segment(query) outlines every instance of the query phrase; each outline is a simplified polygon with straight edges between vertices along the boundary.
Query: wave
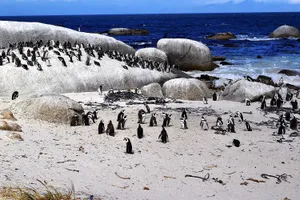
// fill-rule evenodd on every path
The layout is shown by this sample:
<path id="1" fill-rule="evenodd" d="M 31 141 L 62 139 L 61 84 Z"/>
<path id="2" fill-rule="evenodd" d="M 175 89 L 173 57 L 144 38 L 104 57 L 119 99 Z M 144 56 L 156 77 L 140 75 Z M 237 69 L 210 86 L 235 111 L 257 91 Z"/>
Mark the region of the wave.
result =
<path id="1" fill-rule="evenodd" d="M 248 41 L 269 41 L 276 40 L 280 40 L 280 38 L 269 38 L 266 36 L 250 37 L 252 36 L 246 35 L 236 35 L 237 38 L 235 39 L 231 39 L 233 40 Z"/>

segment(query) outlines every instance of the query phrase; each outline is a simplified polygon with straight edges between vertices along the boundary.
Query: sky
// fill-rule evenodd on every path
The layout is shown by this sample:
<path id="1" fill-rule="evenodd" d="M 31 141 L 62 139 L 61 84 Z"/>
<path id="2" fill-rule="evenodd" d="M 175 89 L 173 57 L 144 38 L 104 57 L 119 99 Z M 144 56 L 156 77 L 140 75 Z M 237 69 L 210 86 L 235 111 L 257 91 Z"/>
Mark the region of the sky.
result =
<path id="1" fill-rule="evenodd" d="M 49 15 L 78 15 L 101 14 L 139 14 L 162 13 L 217 13 L 240 12 L 300 12 L 300 0 L 0 0 L 0 16 L 16 16 Z"/>

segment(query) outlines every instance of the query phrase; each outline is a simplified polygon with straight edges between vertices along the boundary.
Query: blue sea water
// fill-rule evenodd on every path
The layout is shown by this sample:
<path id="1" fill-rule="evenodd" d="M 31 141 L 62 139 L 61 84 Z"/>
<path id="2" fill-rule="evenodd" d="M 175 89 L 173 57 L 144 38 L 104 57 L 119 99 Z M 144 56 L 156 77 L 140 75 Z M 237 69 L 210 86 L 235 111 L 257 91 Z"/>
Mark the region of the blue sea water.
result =
<path id="1" fill-rule="evenodd" d="M 150 32 L 148 36 L 117 36 L 115 38 L 124 42 L 137 49 L 147 47 L 155 47 L 158 40 L 165 36 L 169 38 L 187 38 L 203 42 L 210 48 L 212 55 L 224 56 L 234 65 L 228 66 L 223 66 L 209 73 L 210 74 L 228 78 L 236 78 L 248 75 L 255 77 L 260 74 L 272 76 L 276 81 L 281 77 L 276 73 L 281 69 L 289 69 L 300 70 L 300 41 L 293 39 L 270 39 L 266 36 L 278 27 L 285 24 L 294 26 L 300 30 L 300 13 L 229 13 L 225 14 L 163 14 L 141 15 L 102 15 L 80 16 L 35 16 L 13 17 L 0 17 L 0 20 L 39 22 L 67 27 L 76 30 L 80 27 L 81 31 L 97 33 L 103 32 L 109 29 L 121 27 L 128 28 L 146 29 Z M 220 32 L 233 32 L 238 38 L 228 41 L 217 41 L 205 39 L 205 36 L 211 34 Z M 283 77 L 289 82 L 300 85 L 300 77 Z M 190 73 L 196 77 L 203 72 L 195 71 Z M 257 55 L 261 55 L 263 59 L 256 59 Z M 226 43 L 235 47 L 227 47 Z"/>

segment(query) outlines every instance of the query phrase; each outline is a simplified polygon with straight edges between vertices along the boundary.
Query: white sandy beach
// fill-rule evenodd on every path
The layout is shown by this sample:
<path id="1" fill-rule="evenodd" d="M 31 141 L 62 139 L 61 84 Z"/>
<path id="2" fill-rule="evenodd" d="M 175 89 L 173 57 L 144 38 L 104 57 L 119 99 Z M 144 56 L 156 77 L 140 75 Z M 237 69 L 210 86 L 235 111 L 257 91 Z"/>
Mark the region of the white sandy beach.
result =
<path id="1" fill-rule="evenodd" d="M 281 137 L 271 136 L 277 130 L 270 127 L 254 125 L 259 122 L 278 119 L 278 115 L 272 114 L 265 115 L 259 108 L 259 103 L 254 103 L 249 107 L 241 103 L 226 101 L 213 102 L 210 98 L 208 105 L 195 101 L 185 101 L 181 104 L 167 104 L 166 112 L 172 114 L 171 126 L 166 128 L 171 142 L 164 144 L 157 140 L 161 130 L 162 119 L 161 115 L 163 111 L 157 109 L 162 106 L 150 104 L 151 110 L 157 113 L 158 127 L 148 127 L 150 115 L 147 115 L 146 124 L 142 124 L 145 136 L 142 140 L 136 137 L 137 121 L 137 113 L 139 109 L 144 109 L 144 105 L 136 105 L 126 106 L 124 102 L 118 103 L 125 108 L 125 114 L 129 116 L 124 130 L 117 130 L 115 138 L 104 134 L 98 136 L 98 128 L 99 120 L 103 119 L 106 125 L 111 119 L 116 129 L 116 118 L 121 108 L 115 110 L 107 109 L 98 111 L 98 122 L 89 126 L 83 126 L 71 127 L 67 125 L 53 124 L 41 121 L 24 119 L 16 115 L 17 123 L 22 126 L 24 142 L 7 139 L 5 130 L 0 132 L 0 164 L 1 168 L 0 177 L 0 186 L 25 186 L 42 187 L 35 179 L 46 180 L 49 184 L 63 188 L 67 188 L 74 184 L 76 193 L 86 198 L 90 195 L 94 195 L 96 199 L 193 199 L 233 200 L 248 199 L 266 200 L 299 199 L 300 177 L 299 168 L 300 142 L 299 137 L 289 139 L 288 135 L 294 131 L 288 130 L 284 137 L 293 141 L 280 143 L 276 141 Z M 199 124 L 202 114 L 211 109 L 215 110 L 215 115 L 207 116 L 209 126 L 215 125 L 217 115 L 221 115 L 225 125 L 229 116 L 229 112 L 252 112 L 252 114 L 244 114 L 244 118 L 248 120 L 254 130 L 248 133 L 243 125 L 236 121 L 236 133 L 227 133 L 223 135 L 214 134 L 214 130 L 202 131 Z M 92 93 L 73 93 L 65 95 L 77 101 L 88 102 L 103 102 L 103 96 Z M 184 108 L 188 110 L 188 130 L 180 130 L 180 111 L 170 111 L 171 108 Z M 260 176 L 264 173 L 274 175 L 288 174 L 287 182 L 283 181 L 278 185 L 275 178 L 265 179 Z M 130 155 L 125 154 L 125 144 L 124 137 L 129 137 L 132 143 L 134 154 Z M 1 97 L 0 109 L 9 108 L 11 102 L 9 97 Z M 205 182 L 197 178 L 184 177 L 188 174 L 204 177 L 209 172 L 210 178 Z M 239 148 L 234 146 L 230 148 L 225 145 L 232 145 L 232 139 L 238 139 L 242 143 Z M 266 181 L 261 183 L 253 182 L 248 178 Z M 222 181 L 224 185 L 214 181 L 214 178 Z M 240 185 L 246 181 L 249 185 Z M 92 109 L 84 105 L 86 110 Z M 81 146 L 85 149 L 79 152 Z M 150 190 L 144 190 L 145 186 Z"/>

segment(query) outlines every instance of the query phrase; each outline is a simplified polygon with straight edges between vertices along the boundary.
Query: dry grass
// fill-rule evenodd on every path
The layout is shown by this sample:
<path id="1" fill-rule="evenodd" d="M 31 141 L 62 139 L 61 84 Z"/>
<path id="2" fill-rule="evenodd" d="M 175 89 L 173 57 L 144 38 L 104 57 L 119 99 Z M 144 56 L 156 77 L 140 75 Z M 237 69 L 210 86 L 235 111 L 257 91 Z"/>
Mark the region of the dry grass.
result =
<path id="1" fill-rule="evenodd" d="M 60 191 L 54 187 L 53 186 L 49 186 L 46 181 L 43 182 L 39 180 L 37 180 L 43 187 L 43 191 L 38 190 L 30 187 L 26 187 L 22 188 L 18 187 L 5 187 L 1 189 L 0 190 L 0 200 L 76 200 L 75 193 L 74 185 L 65 193 Z"/>

